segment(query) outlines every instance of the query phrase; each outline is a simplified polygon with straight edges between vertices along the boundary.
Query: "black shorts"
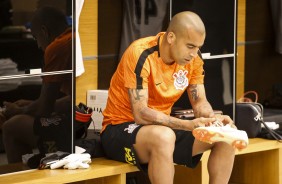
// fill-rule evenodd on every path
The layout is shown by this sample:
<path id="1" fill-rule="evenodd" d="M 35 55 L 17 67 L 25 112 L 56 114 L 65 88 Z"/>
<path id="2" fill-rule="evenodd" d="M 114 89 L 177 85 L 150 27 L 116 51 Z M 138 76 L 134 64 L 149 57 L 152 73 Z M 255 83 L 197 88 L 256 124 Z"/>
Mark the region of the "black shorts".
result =
<path id="1" fill-rule="evenodd" d="M 122 124 L 116 125 L 108 125 L 101 135 L 101 139 L 104 151 L 107 157 L 111 159 L 132 164 L 137 166 L 141 170 L 147 170 L 147 164 L 142 164 L 140 163 L 133 146 L 135 143 L 137 133 L 143 125 L 138 125 L 133 122 L 127 122 Z M 190 131 L 174 130 L 176 137 L 175 149 L 173 155 L 174 163 L 179 165 L 183 165 L 187 167 L 193 168 L 197 166 L 201 158 L 202 154 L 197 155 L 192 157 L 192 149 L 194 141 L 194 137 Z"/>

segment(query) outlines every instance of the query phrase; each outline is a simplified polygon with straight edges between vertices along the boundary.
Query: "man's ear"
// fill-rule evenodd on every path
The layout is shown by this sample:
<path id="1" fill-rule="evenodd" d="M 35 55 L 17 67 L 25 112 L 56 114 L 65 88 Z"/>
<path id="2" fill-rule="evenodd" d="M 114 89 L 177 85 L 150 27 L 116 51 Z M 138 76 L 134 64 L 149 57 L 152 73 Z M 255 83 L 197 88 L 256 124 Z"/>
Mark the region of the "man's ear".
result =
<path id="1" fill-rule="evenodd" d="M 172 32 L 168 32 L 167 36 L 167 40 L 169 44 L 173 43 L 176 38 L 175 34 Z"/>

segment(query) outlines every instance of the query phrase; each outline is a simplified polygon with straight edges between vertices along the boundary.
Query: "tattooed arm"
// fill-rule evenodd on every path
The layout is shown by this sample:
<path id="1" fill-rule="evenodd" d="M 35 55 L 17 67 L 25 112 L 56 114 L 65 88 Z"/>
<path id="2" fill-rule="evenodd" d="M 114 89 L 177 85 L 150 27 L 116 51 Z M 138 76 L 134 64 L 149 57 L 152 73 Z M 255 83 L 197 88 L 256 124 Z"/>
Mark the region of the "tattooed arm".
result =
<path id="1" fill-rule="evenodd" d="M 215 118 L 199 118 L 196 120 L 183 120 L 173 117 L 167 115 L 163 113 L 148 107 L 148 90 L 146 89 L 129 89 L 129 91 L 128 91 L 132 109 L 132 110 L 136 124 L 150 125 L 154 124 L 156 125 L 160 125 L 167 126 L 174 129 L 190 130 L 190 131 L 199 126 L 204 126 L 209 123 L 215 120 L 213 119 Z"/>
<path id="2" fill-rule="evenodd" d="M 210 104 L 207 100 L 205 92 L 205 89 L 203 84 L 190 84 L 187 89 L 188 94 L 190 102 L 192 106 L 195 116 L 196 117 L 213 117 L 214 115 L 213 110 Z"/>
<path id="3" fill-rule="evenodd" d="M 202 84 L 190 84 L 187 90 L 190 101 L 191 104 L 195 115 L 195 117 L 214 117 L 219 120 L 223 122 L 225 124 L 230 124 L 235 127 L 233 122 L 231 118 L 229 116 L 225 115 L 215 115 L 211 106 L 206 97 L 204 85 Z"/>

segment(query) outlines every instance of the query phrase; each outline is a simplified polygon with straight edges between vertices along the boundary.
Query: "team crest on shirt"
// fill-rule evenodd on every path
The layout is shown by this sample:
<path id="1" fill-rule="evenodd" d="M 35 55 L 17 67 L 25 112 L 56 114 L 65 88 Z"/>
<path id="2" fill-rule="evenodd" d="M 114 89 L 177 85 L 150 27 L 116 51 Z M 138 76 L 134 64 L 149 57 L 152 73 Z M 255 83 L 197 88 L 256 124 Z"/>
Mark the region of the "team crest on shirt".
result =
<path id="1" fill-rule="evenodd" d="M 173 74 L 174 81 L 174 85 L 176 89 L 184 90 L 188 85 L 188 79 L 186 75 L 188 74 L 188 71 L 187 70 L 183 71 L 184 70 L 179 70 L 178 72 Z"/>

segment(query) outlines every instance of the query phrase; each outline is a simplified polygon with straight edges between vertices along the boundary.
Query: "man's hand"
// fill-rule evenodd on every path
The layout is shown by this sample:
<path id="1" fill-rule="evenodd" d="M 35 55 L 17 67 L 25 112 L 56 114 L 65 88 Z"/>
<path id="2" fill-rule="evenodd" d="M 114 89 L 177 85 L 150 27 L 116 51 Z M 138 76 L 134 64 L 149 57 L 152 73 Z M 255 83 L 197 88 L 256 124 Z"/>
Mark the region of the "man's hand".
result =
<path id="1" fill-rule="evenodd" d="M 223 115 L 217 114 L 209 118 L 202 118 L 204 117 L 198 118 L 191 120 L 194 125 L 194 129 L 200 127 L 209 126 L 213 125 L 216 121 L 222 122 L 224 126 L 225 125 L 229 124 L 232 128 L 238 129 L 237 128 L 234 124 L 234 123 L 231 118 L 227 115 Z"/>
<path id="2" fill-rule="evenodd" d="M 225 125 L 229 124 L 231 127 L 237 129 L 237 128 L 234 123 L 232 119 L 227 115 L 224 115 L 216 114 L 211 117 L 217 118 L 215 119 L 221 122 Z"/>
<path id="3" fill-rule="evenodd" d="M 189 121 L 191 121 L 193 125 L 193 129 L 200 127 L 208 126 L 212 125 L 213 122 L 216 121 L 216 118 L 209 118 L 199 117 L 201 118 L 198 118 L 194 119 Z"/>
<path id="4" fill-rule="evenodd" d="M 19 107 L 23 107 L 28 105 L 34 101 L 30 100 L 21 99 L 16 101 L 13 103 L 19 106 Z"/>
<path id="5" fill-rule="evenodd" d="M 20 114 L 22 112 L 20 107 L 15 103 L 7 102 L 6 101 L 3 103 L 5 107 L 5 111 L 3 112 L 6 117 L 10 117 L 16 115 L 16 114 Z"/>

